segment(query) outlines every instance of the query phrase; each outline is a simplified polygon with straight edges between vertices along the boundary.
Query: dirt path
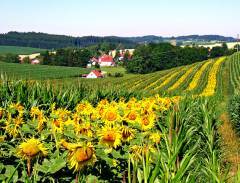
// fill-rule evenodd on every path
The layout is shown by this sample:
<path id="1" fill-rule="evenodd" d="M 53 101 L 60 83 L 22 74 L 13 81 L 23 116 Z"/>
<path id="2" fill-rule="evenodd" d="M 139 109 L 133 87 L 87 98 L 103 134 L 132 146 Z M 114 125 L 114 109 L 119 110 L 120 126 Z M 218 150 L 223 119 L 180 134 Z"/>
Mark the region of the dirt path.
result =
<path id="1" fill-rule="evenodd" d="M 219 130 L 222 140 L 221 142 L 223 154 L 223 158 L 224 162 L 229 163 L 230 163 L 230 170 L 229 174 L 231 177 L 236 175 L 238 171 L 238 168 L 240 164 L 240 143 L 239 139 L 236 134 L 233 127 L 229 116 L 227 107 L 229 103 L 229 99 L 231 95 L 229 79 L 229 69 L 227 61 L 223 72 L 223 91 L 222 91 L 224 96 L 223 100 L 220 105 L 220 106 L 222 110 L 222 114 L 220 116 L 220 120 L 224 123 L 220 126 Z"/>

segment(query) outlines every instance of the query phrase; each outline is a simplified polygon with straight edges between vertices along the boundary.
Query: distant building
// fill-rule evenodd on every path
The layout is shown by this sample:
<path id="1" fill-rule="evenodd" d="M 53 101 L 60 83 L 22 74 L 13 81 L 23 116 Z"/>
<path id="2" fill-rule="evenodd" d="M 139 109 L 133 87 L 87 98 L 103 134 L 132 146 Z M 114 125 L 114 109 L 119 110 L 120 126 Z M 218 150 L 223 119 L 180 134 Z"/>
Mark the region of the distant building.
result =
<path id="1" fill-rule="evenodd" d="M 96 70 L 92 70 L 89 74 L 85 75 L 81 75 L 84 77 L 89 78 L 103 78 L 103 75 L 101 71 Z"/>
<path id="2" fill-rule="evenodd" d="M 40 60 L 36 59 L 32 59 L 34 60 L 31 60 L 31 64 L 36 65 L 36 64 L 40 64 Z"/>
<path id="3" fill-rule="evenodd" d="M 98 63 L 98 59 L 94 57 L 92 57 L 89 62 L 93 65 L 97 65 L 95 64 Z"/>
<path id="4" fill-rule="evenodd" d="M 100 58 L 99 56 L 98 63 L 100 66 L 100 67 L 109 66 L 115 66 L 115 62 L 113 61 L 113 57 L 109 55 L 106 54 L 102 55 Z"/>
<path id="5" fill-rule="evenodd" d="M 129 56 L 132 56 L 135 50 L 136 49 L 126 49 L 122 50 L 118 50 L 120 54 L 124 55 L 127 51 L 129 51 L 127 52 L 131 55 Z M 110 55 L 114 58 L 116 56 L 117 52 L 117 50 L 113 50 L 109 52 L 109 56 Z"/>
<path id="6" fill-rule="evenodd" d="M 177 46 L 177 43 L 176 39 L 172 39 L 171 38 L 170 43 L 172 46 Z"/>
<path id="7" fill-rule="evenodd" d="M 36 54 L 24 55 L 19 55 L 20 61 L 22 62 L 24 58 L 29 57 L 30 60 L 36 59 L 39 55 L 40 57 L 40 53 L 34 53 Z"/>

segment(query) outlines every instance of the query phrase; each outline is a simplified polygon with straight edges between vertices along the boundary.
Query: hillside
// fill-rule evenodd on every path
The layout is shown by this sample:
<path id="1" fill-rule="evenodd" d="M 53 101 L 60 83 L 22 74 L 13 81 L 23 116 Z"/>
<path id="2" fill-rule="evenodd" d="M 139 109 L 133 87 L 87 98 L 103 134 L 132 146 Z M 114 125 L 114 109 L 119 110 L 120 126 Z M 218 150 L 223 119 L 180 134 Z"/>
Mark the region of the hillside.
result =
<path id="1" fill-rule="evenodd" d="M 62 35 L 56 35 L 43 33 L 29 32 L 24 33 L 18 32 L 9 32 L 6 34 L 0 34 L 0 45 L 16 46 L 33 47 L 35 48 L 52 49 L 70 47 L 84 47 L 88 46 L 102 43 L 106 42 L 114 44 L 121 44 L 126 46 L 127 47 L 131 47 L 135 45 L 135 43 L 131 41 L 127 40 L 123 38 L 111 36 L 105 37 L 90 36 L 80 37 L 74 37 Z"/>
<path id="2" fill-rule="evenodd" d="M 136 44 L 151 43 L 156 43 L 169 41 L 175 38 L 177 42 L 191 41 L 196 42 L 224 41 L 227 42 L 237 41 L 232 37 L 226 37 L 218 35 L 194 35 L 174 37 L 164 37 L 152 35 L 143 36 L 135 37 L 124 37 L 110 36 L 102 37 L 92 36 L 76 37 L 61 35 L 48 34 L 44 33 L 28 32 L 9 32 L 5 34 L 0 34 L 0 45 L 14 46 L 33 47 L 35 48 L 52 49 L 70 47 L 85 47 L 98 44 L 105 43 L 109 43 L 123 46 L 126 48 L 133 48 Z"/>
<path id="3" fill-rule="evenodd" d="M 232 42 L 236 41 L 236 39 L 232 37 L 226 37 L 219 35 L 189 35 L 185 36 L 171 37 L 166 37 L 150 35 L 149 36 L 137 37 L 129 37 L 125 38 L 136 43 L 156 43 L 160 42 L 169 41 L 173 39 L 176 39 L 177 42 L 191 41 L 196 42 L 208 42 L 215 41 Z"/>

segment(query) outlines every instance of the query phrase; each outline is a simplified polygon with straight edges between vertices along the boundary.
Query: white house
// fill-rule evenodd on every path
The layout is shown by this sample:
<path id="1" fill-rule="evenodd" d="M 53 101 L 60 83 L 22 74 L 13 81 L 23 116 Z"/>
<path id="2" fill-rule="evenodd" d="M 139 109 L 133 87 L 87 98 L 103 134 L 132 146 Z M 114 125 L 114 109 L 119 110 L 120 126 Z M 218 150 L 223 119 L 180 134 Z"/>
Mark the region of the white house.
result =
<path id="1" fill-rule="evenodd" d="M 101 66 L 99 67 L 110 66 L 115 66 L 115 62 L 113 61 L 113 57 L 109 55 L 104 54 L 103 56 L 99 57 L 98 62 L 98 64 Z"/>
<path id="2" fill-rule="evenodd" d="M 103 77 L 103 73 L 102 75 L 101 71 L 96 70 L 92 70 L 87 76 L 86 74 L 86 78 L 102 78 Z"/>
<path id="3" fill-rule="evenodd" d="M 25 55 L 18 55 L 20 59 L 21 62 L 24 58 L 29 57 L 30 60 L 36 59 L 36 57 L 40 56 L 40 53 L 33 53 L 35 54 Z"/>

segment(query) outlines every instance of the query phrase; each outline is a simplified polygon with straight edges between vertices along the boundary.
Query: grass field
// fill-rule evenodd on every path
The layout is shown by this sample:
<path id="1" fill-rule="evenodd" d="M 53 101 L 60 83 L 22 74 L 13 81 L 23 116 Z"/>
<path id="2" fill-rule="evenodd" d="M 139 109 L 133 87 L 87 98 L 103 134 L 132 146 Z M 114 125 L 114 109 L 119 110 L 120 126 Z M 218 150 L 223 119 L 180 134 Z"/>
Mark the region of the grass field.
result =
<path id="1" fill-rule="evenodd" d="M 11 46 L 0 46 L 0 54 L 2 54 L 2 55 L 10 53 L 19 55 L 22 54 L 27 54 L 38 53 L 42 51 L 46 51 L 43 49 L 33 48 L 29 47 L 25 47 Z"/>
<path id="2" fill-rule="evenodd" d="M 0 72 L 8 78 L 11 79 L 22 79 L 35 80 L 52 79 L 67 78 L 76 77 L 80 77 L 81 74 L 84 74 L 89 73 L 90 69 L 81 68 L 73 67 L 50 66 L 42 65 L 18 64 L 12 63 L 11 63 L 0 62 Z"/>

